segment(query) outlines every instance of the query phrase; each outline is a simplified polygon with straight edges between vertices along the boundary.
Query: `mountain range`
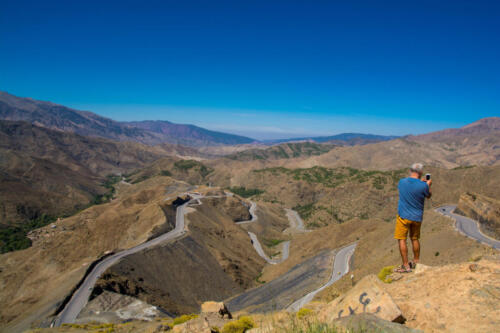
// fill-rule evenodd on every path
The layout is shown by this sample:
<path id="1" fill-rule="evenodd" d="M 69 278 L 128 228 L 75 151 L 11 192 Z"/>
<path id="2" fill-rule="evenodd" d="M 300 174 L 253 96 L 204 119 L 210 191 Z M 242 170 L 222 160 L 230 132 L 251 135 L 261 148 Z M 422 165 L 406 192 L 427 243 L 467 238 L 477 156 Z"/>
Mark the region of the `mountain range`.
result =
<path id="1" fill-rule="evenodd" d="M 275 144 L 292 142 L 296 142 L 307 141 L 319 143 L 326 143 L 342 145 L 346 145 L 350 146 L 355 145 L 372 143 L 391 140 L 396 138 L 399 136 L 389 136 L 369 134 L 357 133 L 342 133 L 335 135 L 329 136 L 307 137 L 296 138 L 275 140 L 265 140 L 264 143 L 271 144 Z"/>
<path id="2" fill-rule="evenodd" d="M 311 141 L 319 143 L 326 142 L 343 145 L 349 145 L 364 144 L 382 141 L 391 140 L 395 136 L 384 136 L 368 134 L 350 133 L 321 137 L 296 138 L 277 140 L 260 141 L 248 137 L 214 131 L 188 124 L 177 124 L 162 120 L 150 120 L 123 122 L 110 119 L 88 111 L 81 111 L 57 104 L 49 102 L 15 96 L 6 92 L 0 91 L 0 120 L 25 121 L 43 127 L 56 130 L 72 132 L 86 136 L 100 137 L 120 141 L 132 141 L 150 145 L 165 143 L 179 144 L 194 147 L 249 144 L 258 143 L 268 145 L 299 141 Z"/>
<path id="3" fill-rule="evenodd" d="M 212 131 L 192 125 L 175 124 L 167 121 L 155 121 L 121 122 L 106 118 L 88 111 L 82 111 L 49 102 L 35 100 L 30 98 L 21 98 L 5 92 L 0 92 L 0 119 L 18 121 L 24 121 L 50 129 L 76 133 L 81 135 L 111 139 L 119 141 L 132 141 L 150 145 L 165 143 L 171 143 L 192 146 L 239 144 L 253 143 L 254 139 L 236 135 Z"/>

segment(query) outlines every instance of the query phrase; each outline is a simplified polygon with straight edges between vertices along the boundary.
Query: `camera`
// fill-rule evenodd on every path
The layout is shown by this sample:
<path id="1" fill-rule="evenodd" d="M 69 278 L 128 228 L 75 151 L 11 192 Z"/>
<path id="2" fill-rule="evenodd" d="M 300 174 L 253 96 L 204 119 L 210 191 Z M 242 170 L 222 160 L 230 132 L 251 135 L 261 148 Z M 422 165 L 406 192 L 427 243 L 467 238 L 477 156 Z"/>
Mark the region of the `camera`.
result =
<path id="1" fill-rule="evenodd" d="M 429 173 L 428 172 L 425 176 L 426 181 L 430 180 L 431 178 L 431 174 Z"/>

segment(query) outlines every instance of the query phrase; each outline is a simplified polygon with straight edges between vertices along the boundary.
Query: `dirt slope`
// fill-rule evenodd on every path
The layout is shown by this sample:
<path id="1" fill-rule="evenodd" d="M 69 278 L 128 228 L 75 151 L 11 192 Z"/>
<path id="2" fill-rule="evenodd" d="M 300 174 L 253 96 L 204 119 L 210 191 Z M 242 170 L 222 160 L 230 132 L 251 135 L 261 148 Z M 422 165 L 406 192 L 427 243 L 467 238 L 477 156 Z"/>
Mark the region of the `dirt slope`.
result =
<path id="1" fill-rule="evenodd" d="M 23 122 L 0 121 L 0 224 L 6 224 L 24 221 L 35 218 L 43 213 L 51 215 L 59 215 L 71 213 L 76 209 L 84 207 L 96 195 L 108 190 L 100 185 L 108 174 L 125 173 L 146 165 L 167 154 L 164 150 L 133 143 L 123 143 L 95 138 L 88 138 L 74 134 L 51 130 Z"/>
<path id="2" fill-rule="evenodd" d="M 9 331 L 17 331 L 22 328 L 27 328 L 31 323 L 52 313 L 58 305 L 82 277 L 89 264 L 101 256 L 107 251 L 128 248 L 143 242 L 151 236 L 155 228 L 165 224 L 167 218 L 163 209 L 166 190 L 174 195 L 187 189 L 189 185 L 177 182 L 167 177 L 159 177 L 134 186 L 120 184 L 123 188 L 118 191 L 120 198 L 109 203 L 91 207 L 74 216 L 57 222 L 55 228 L 48 226 L 41 229 L 38 237 L 30 248 L 0 255 L 0 298 L 2 305 L 0 309 L 0 327 Z"/>

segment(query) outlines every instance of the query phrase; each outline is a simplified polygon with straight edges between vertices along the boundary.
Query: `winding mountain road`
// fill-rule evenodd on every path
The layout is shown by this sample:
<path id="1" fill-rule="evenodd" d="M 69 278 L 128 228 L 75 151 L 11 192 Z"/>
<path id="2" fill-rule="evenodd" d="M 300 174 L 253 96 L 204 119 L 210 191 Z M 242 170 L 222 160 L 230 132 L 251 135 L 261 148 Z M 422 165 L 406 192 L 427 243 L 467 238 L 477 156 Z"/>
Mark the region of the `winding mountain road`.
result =
<path id="1" fill-rule="evenodd" d="M 349 272 L 349 261 L 355 251 L 356 243 L 340 249 L 335 256 L 333 266 L 332 274 L 329 280 L 324 285 L 317 289 L 307 294 L 298 300 L 292 303 L 287 309 L 288 311 L 293 312 L 297 311 L 306 304 L 310 302 L 314 297 L 318 293 L 331 285 L 342 277 Z"/>
<path id="2" fill-rule="evenodd" d="M 289 255 L 289 251 L 290 241 L 287 241 L 283 242 L 282 249 L 282 254 L 280 259 L 276 260 L 269 258 L 265 253 L 257 237 L 254 233 L 250 232 L 248 232 L 249 235 L 252 241 L 252 243 L 256 251 L 259 255 L 260 256 L 270 264 L 277 264 L 282 262 L 287 259 Z"/>
<path id="3" fill-rule="evenodd" d="M 290 222 L 290 224 L 291 228 L 301 232 L 303 232 L 310 231 L 305 229 L 304 223 L 297 211 L 290 209 L 285 209 L 287 217 Z"/>
<path id="4" fill-rule="evenodd" d="M 267 263 L 272 264 L 278 264 L 286 260 L 289 256 L 290 241 L 283 242 L 282 248 L 281 255 L 280 259 L 272 259 L 267 256 L 262 247 L 259 241 L 257 236 L 252 232 L 248 232 L 253 245 L 256 251 Z M 290 225 L 290 229 L 295 230 L 299 232 L 306 232 L 303 221 L 297 212 L 291 209 L 285 209 Z M 256 203 L 251 201 L 251 205 L 249 211 L 252 217 L 250 220 L 238 222 L 235 224 L 244 224 L 253 223 L 258 221 L 258 217 L 256 213 L 257 205 Z"/>
<path id="5" fill-rule="evenodd" d="M 126 250 L 121 251 L 106 258 L 96 265 L 92 271 L 87 276 L 79 288 L 73 294 L 70 300 L 55 320 L 54 325 L 57 327 L 64 323 L 74 323 L 78 315 L 87 303 L 93 288 L 99 277 L 110 267 L 116 263 L 122 258 L 140 251 L 160 244 L 166 241 L 174 240 L 185 234 L 185 222 L 184 218 L 186 206 L 195 199 L 198 203 L 201 196 L 193 195 L 191 200 L 177 207 L 176 214 L 176 225 L 173 230 L 158 237 L 136 246 Z"/>
<path id="6" fill-rule="evenodd" d="M 158 245 L 166 241 L 178 239 L 186 233 L 185 226 L 185 208 L 190 204 L 201 205 L 200 199 L 205 196 L 196 193 L 190 193 L 190 200 L 177 207 L 176 214 L 176 224 L 173 230 L 158 237 L 126 250 L 124 250 L 107 257 L 97 264 L 86 277 L 80 286 L 73 294 L 70 300 L 56 318 L 51 326 L 59 327 L 64 323 L 74 323 L 81 310 L 85 307 L 92 292 L 93 287 L 101 275 L 109 268 L 123 258 L 127 256 Z M 331 279 L 324 286 L 306 295 L 297 301 L 290 305 L 289 309 L 298 309 L 311 300 L 314 295 L 330 285 L 342 277 L 349 269 L 348 262 L 354 251 L 355 243 L 340 250 L 335 257 L 334 266 Z M 290 240 L 283 243 L 281 259 L 277 260 L 270 259 L 265 253 L 256 235 L 250 232 L 248 232 L 256 252 L 270 264 L 277 264 L 287 259 L 289 255 Z M 291 228 L 300 231 L 306 231 L 302 220 L 296 211 L 287 209 L 287 215 L 290 222 Z M 249 210 L 252 217 L 250 220 L 246 221 L 237 222 L 237 224 L 255 223 L 258 219 L 256 212 L 257 205 L 252 201 Z"/>
<path id="7" fill-rule="evenodd" d="M 480 230 L 479 226 L 479 222 L 464 216 L 452 212 L 456 209 L 456 205 L 447 205 L 436 208 L 435 210 L 440 213 L 446 216 L 450 217 L 456 221 L 455 225 L 457 230 L 464 235 L 488 245 L 496 249 L 500 249 L 500 241 L 494 239 L 483 234 Z"/>
<path id="8" fill-rule="evenodd" d="M 246 221 L 235 222 L 237 223 L 235 224 L 244 224 L 253 223 L 257 221 L 258 219 L 258 217 L 256 213 L 257 204 L 255 202 L 251 201 L 250 200 L 251 206 L 250 204 L 249 212 L 251 216 L 251 219 Z"/>

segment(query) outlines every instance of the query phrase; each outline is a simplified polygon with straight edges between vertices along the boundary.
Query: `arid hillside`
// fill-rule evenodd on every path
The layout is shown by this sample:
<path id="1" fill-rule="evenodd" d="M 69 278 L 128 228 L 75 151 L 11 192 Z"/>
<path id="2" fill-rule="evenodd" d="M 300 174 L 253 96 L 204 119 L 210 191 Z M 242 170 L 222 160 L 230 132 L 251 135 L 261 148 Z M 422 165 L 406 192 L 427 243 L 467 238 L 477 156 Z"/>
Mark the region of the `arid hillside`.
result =
<path id="1" fill-rule="evenodd" d="M 388 221 L 392 221 L 397 207 L 397 182 L 408 175 L 408 169 L 385 171 L 364 170 L 348 167 L 326 168 L 317 166 L 310 168 L 294 168 L 274 167 L 254 170 L 240 174 L 236 168 L 231 181 L 231 186 L 239 186 L 257 191 L 256 199 L 280 204 L 284 207 L 292 207 L 298 211 L 311 228 L 316 228 L 333 223 L 343 223 L 356 218 L 364 220 L 378 218 Z M 427 167 L 426 172 L 432 173 L 434 194 L 431 201 L 427 203 L 427 209 L 445 204 L 457 203 L 461 194 L 467 191 L 472 191 L 492 197 L 500 197 L 500 167 L 496 166 L 488 167 L 461 167 L 454 169 L 447 169 L 432 167 Z M 221 175 L 215 170 L 213 176 Z"/>
<path id="2" fill-rule="evenodd" d="M 0 241 L 1 253 L 30 246 L 30 240 L 24 235 L 31 230 L 48 224 L 60 217 L 66 217 L 90 205 L 109 201 L 113 196 L 113 184 L 122 180 L 122 175 L 142 167 L 164 156 L 179 155 L 179 146 L 165 144 L 153 147 L 131 142 L 120 142 L 97 138 L 84 137 L 77 134 L 52 130 L 24 122 L 0 121 Z M 177 157 L 171 157 L 177 160 L 182 160 Z"/>
<path id="3" fill-rule="evenodd" d="M 170 176 L 176 179 L 185 181 L 194 184 L 204 184 L 209 182 L 209 175 L 214 171 L 212 168 L 205 165 L 203 160 L 185 159 L 181 159 L 177 157 L 170 156 L 159 159 L 143 168 L 138 169 L 132 172 L 127 175 L 127 181 L 133 183 L 137 183 L 158 175 L 165 176 Z"/>
<path id="4" fill-rule="evenodd" d="M 296 143 L 285 143 L 262 149 L 250 149 L 240 152 L 232 154 L 226 156 L 228 159 L 241 161 L 264 160 L 289 159 L 291 158 L 315 156 L 326 153 L 332 149 L 335 145 L 327 144 L 319 144 L 312 142 L 298 142 Z"/>
<path id="5" fill-rule="evenodd" d="M 3 305 L 0 310 L 0 326 L 8 331 L 19 331 L 19 328 L 28 328 L 31 322 L 40 322 L 53 313 L 65 297 L 77 284 L 90 264 L 108 252 L 132 247 L 145 241 L 157 232 L 165 232 L 173 228 L 175 209 L 169 208 L 168 203 L 164 201 L 167 196 L 175 197 L 192 187 L 188 184 L 175 181 L 168 177 L 158 177 L 153 180 L 148 180 L 136 185 L 117 184 L 117 199 L 107 203 L 91 207 L 73 216 L 58 221 L 54 227 L 48 226 L 38 229 L 33 236 L 33 245 L 26 249 L 0 255 L 0 297 Z"/>
<path id="6" fill-rule="evenodd" d="M 468 165 L 498 165 L 500 161 L 500 117 L 482 119 L 459 129 L 453 129 L 431 133 L 419 136 L 402 138 L 376 144 L 335 149 L 328 153 L 305 162 L 299 166 L 319 165 L 328 166 L 348 166 L 361 168 L 385 170 L 406 167 L 414 161 L 420 161 L 426 164 L 438 167 L 451 168 Z"/>
<path id="7" fill-rule="evenodd" d="M 43 213 L 55 216 L 69 213 L 88 204 L 97 195 L 102 194 L 109 190 L 101 186 L 107 175 L 125 173 L 145 165 L 167 154 L 163 149 L 150 147 L 134 143 L 123 143 L 94 138 L 87 138 L 74 134 L 51 130 L 23 122 L 0 121 L 0 166 L 2 174 L 0 190 L 1 200 L 1 221 L 5 223 L 23 221 L 35 218 Z"/>

